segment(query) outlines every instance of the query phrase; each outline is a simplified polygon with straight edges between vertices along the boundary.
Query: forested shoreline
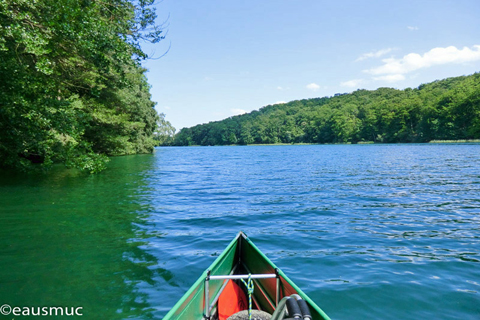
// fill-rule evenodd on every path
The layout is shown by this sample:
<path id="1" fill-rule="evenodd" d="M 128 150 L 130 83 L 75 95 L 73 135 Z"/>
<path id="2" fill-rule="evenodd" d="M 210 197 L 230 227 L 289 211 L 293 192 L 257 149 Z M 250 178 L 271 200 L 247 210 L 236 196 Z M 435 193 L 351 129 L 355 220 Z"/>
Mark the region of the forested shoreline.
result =
<path id="1" fill-rule="evenodd" d="M 126 0 L 0 0 L 0 167 L 28 171 L 40 163 L 43 169 L 56 162 L 92 172 L 98 172 L 104 168 L 109 156 L 151 152 L 157 143 L 154 139 L 158 121 L 164 119 L 157 115 L 149 92 L 150 88 L 140 61 L 148 57 L 140 48 L 141 41 L 157 42 L 163 39 L 162 28 L 155 24 L 156 15 L 153 0 L 130 1 Z"/>
<path id="2" fill-rule="evenodd" d="M 480 72 L 473 75 L 449 78 L 422 85 L 414 89 L 399 90 L 390 88 L 381 88 L 372 91 L 358 90 L 349 94 L 338 94 L 332 97 L 326 97 L 293 101 L 283 104 L 268 105 L 257 111 L 219 121 L 182 129 L 172 140 L 166 141 L 165 145 L 187 146 L 192 145 L 234 145 L 290 143 L 353 143 L 372 142 L 376 143 L 427 142 L 434 140 L 480 139 Z"/>

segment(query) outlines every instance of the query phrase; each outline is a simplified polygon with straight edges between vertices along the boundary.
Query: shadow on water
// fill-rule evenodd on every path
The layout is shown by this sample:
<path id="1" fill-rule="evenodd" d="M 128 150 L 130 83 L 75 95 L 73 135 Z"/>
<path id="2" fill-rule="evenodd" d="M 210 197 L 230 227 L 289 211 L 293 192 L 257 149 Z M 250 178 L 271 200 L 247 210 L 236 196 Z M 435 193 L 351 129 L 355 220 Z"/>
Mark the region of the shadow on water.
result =
<path id="1" fill-rule="evenodd" d="M 152 319 L 155 310 L 149 303 L 147 288 L 153 286 L 158 275 L 168 278 L 168 271 L 157 267 L 157 258 L 144 250 L 146 234 L 142 228 L 145 220 L 146 204 L 142 203 L 142 194 L 148 187 L 144 181 L 144 173 L 151 169 L 154 159 L 152 154 L 114 158 L 106 171 L 98 175 L 87 175 L 73 170 L 54 168 L 50 174 L 23 175 L 1 172 L 0 184 L 0 305 L 7 304 L 20 307 L 41 307 L 45 306 L 82 307 L 85 319 L 123 319 L 127 318 Z"/>

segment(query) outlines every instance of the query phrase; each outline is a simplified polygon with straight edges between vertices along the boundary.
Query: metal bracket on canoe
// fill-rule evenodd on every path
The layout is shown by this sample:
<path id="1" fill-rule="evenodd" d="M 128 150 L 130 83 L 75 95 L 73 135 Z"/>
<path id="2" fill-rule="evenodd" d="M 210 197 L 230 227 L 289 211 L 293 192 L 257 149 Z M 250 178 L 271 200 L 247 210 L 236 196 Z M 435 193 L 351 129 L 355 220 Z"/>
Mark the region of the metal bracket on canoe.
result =
<path id="1" fill-rule="evenodd" d="M 278 305 L 279 296 L 280 292 L 280 279 L 278 269 L 275 269 L 275 274 L 250 274 L 236 275 L 232 274 L 228 275 L 210 275 L 210 270 L 207 270 L 207 275 L 205 279 L 205 288 L 204 317 L 206 320 L 210 320 L 211 315 L 210 314 L 211 310 L 213 309 L 219 298 L 221 294 L 229 281 L 225 281 L 215 297 L 211 304 L 209 304 L 209 280 L 225 280 L 252 279 L 261 279 L 276 278 L 277 280 L 276 305 Z"/>
<path id="2" fill-rule="evenodd" d="M 278 307 L 278 305 L 280 298 L 280 280 L 279 269 L 277 268 L 275 268 L 276 282 L 276 300 L 275 307 Z"/>

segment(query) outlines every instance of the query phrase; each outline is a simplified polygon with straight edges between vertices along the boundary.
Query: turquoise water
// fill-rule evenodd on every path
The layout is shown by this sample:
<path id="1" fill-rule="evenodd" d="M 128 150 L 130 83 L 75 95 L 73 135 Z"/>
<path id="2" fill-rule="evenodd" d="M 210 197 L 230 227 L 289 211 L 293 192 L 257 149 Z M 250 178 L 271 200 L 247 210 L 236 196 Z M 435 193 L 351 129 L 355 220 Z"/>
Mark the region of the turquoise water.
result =
<path id="1" fill-rule="evenodd" d="M 480 319 L 480 144 L 430 145 L 340 145 L 158 148 L 155 154 L 114 158 L 105 172 L 91 176 L 60 168 L 54 170 L 50 176 L 26 176 L 3 173 L 0 180 L 0 305 L 37 307 L 46 306 L 82 306 L 83 319 L 161 319 L 240 230 L 245 231 L 255 244 L 319 305 L 333 319 Z"/>

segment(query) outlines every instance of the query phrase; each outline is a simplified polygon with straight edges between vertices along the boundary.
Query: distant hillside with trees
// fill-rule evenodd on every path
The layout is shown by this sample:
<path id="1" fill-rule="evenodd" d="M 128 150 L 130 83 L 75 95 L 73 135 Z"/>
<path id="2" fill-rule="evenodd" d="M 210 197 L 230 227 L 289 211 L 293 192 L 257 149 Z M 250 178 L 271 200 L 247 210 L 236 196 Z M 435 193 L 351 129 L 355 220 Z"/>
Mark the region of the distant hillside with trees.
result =
<path id="1" fill-rule="evenodd" d="M 425 142 L 438 140 L 480 139 L 480 72 L 472 75 L 450 78 L 420 85 L 418 88 L 401 90 L 389 88 L 381 88 L 372 91 L 358 90 L 349 94 L 340 94 L 333 97 L 326 97 L 293 101 L 283 104 L 269 105 L 247 114 L 231 117 L 224 120 L 182 129 L 176 136 L 171 144 L 180 146 L 197 145 L 232 145 L 290 143 L 348 143 L 371 142 L 380 143 Z"/>

